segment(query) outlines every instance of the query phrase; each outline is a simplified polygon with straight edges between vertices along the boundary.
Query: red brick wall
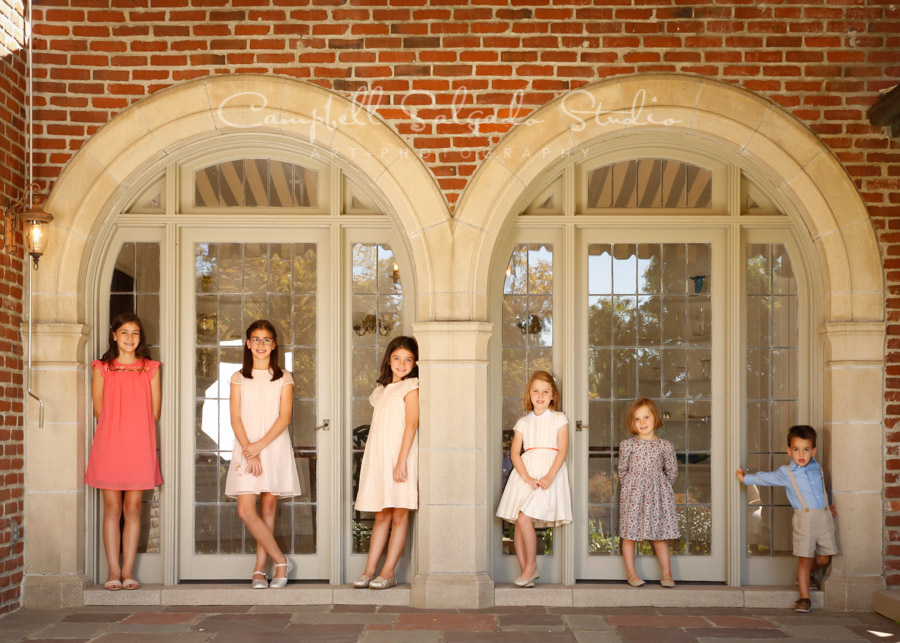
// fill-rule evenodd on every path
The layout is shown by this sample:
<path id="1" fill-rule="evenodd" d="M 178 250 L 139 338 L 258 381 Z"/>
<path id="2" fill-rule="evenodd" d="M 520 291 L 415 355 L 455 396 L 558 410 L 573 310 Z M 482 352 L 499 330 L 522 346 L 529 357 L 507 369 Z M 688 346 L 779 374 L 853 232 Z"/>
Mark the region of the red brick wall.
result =
<path id="1" fill-rule="evenodd" d="M 89 136 L 127 106 L 173 84 L 204 75 L 251 72 L 292 76 L 350 95 L 357 90 L 382 90 L 378 113 L 424 158 L 452 209 L 484 154 L 507 129 L 514 92 L 521 92 L 520 118 L 566 91 L 614 75 L 647 72 L 682 72 L 730 82 L 776 102 L 817 133 L 845 165 L 868 205 L 880 237 L 889 286 L 890 321 L 900 321 L 900 153 L 885 131 L 867 124 L 865 109 L 900 76 L 900 9 L 879 0 L 696 1 L 608 0 L 305 0 L 81 0 L 36 0 L 36 108 L 39 175 L 52 181 Z M 887 384 L 886 529 L 888 581 L 900 585 L 900 529 L 900 324 L 891 327 Z M 462 107 L 455 113 L 463 122 L 451 122 L 453 100 Z M 414 115 L 426 121 L 422 130 L 414 129 Z"/>
<path id="2" fill-rule="evenodd" d="M 23 261 L 22 238 L 20 233 L 15 235 L 15 249 L 12 255 L 0 248 L 0 613 L 16 609 L 20 603 L 21 585 L 24 569 L 24 549 L 22 533 L 24 509 L 23 344 L 19 335 L 23 314 Z M 21 197 L 25 181 L 25 116 L 25 73 L 23 5 L 22 0 L 0 0 L 0 205 L 5 207 L 8 199 L 14 200 Z M 18 542 L 14 542 L 13 532 L 18 532 Z"/>

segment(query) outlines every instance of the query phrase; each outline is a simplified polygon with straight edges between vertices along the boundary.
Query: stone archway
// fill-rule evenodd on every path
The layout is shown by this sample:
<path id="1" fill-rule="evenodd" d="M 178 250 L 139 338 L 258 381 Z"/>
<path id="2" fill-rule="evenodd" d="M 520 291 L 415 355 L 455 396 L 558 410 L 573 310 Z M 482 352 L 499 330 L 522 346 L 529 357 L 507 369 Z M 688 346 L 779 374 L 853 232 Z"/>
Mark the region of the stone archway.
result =
<path id="1" fill-rule="evenodd" d="M 818 254 L 823 302 L 822 332 L 825 345 L 825 430 L 834 496 L 843 516 L 840 524 L 843 555 L 835 559 L 835 571 L 827 583 L 826 603 L 834 609 L 872 609 L 872 591 L 884 587 L 882 564 L 882 443 L 884 348 L 884 290 L 880 253 L 868 213 L 852 181 L 829 149 L 806 128 L 779 107 L 748 92 L 720 82 L 689 76 L 658 74 L 611 79 L 565 94 L 528 117 L 505 136 L 478 170 L 463 195 L 456 215 L 452 261 L 454 294 L 471 319 L 487 319 L 489 272 L 498 238 L 514 216 L 517 202 L 532 181 L 561 157 L 588 143 L 655 128 L 711 141 L 761 167 L 794 205 Z"/>
<path id="2" fill-rule="evenodd" d="M 140 177 L 144 168 L 188 145 L 234 132 L 249 131 L 272 133 L 318 146 L 354 166 L 380 190 L 401 233 L 408 238 L 414 266 L 419 319 L 431 319 L 435 292 L 447 292 L 449 272 L 433 263 L 431 244 L 450 245 L 450 213 L 433 177 L 406 145 L 388 126 L 357 104 L 321 88 L 287 78 L 248 74 L 205 78 L 166 89 L 126 109 L 96 133 L 72 159 L 55 184 L 45 207 L 55 217 L 51 229 L 53 249 L 44 258 L 40 271 L 33 273 L 35 297 L 34 334 L 36 373 L 33 387 L 47 405 L 47 424 L 38 432 L 35 419 L 29 419 L 26 446 L 26 499 L 27 560 L 24 593 L 25 607 L 54 608 L 81 604 L 84 580 L 85 492 L 83 478 L 88 389 L 84 360 L 84 343 L 89 335 L 86 290 L 88 265 L 94 242 L 119 197 Z M 35 406 L 28 416 L 36 419 Z"/>

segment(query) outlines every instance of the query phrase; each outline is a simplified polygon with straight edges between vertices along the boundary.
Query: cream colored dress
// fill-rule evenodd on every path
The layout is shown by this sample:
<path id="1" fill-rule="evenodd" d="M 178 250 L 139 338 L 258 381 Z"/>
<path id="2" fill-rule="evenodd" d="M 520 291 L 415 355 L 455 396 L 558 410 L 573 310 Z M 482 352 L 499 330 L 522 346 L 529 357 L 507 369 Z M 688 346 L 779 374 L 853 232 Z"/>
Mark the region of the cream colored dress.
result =
<path id="1" fill-rule="evenodd" d="M 244 494 L 258 494 L 265 492 L 278 496 L 289 497 L 300 495 L 301 491 L 289 430 L 286 429 L 258 454 L 263 469 L 261 476 L 255 476 L 247 472 L 247 464 L 240 445 L 236 440 L 226 480 L 225 496 L 233 497 Z M 270 370 L 253 369 L 253 378 L 247 379 L 239 371 L 232 376 L 231 383 L 240 385 L 241 403 L 241 420 L 248 438 L 252 442 L 258 441 L 270 430 L 279 415 L 281 394 L 283 386 L 293 386 L 291 374 L 284 370 L 281 379 L 272 382 Z"/>
<path id="2" fill-rule="evenodd" d="M 572 504 L 566 465 L 564 461 L 548 489 L 532 489 L 521 477 L 515 469 L 511 472 L 495 515 L 509 522 L 516 522 L 520 512 L 532 518 L 536 527 L 552 527 L 572 522 Z M 528 474 L 538 481 L 549 471 L 558 453 L 558 431 L 569 423 L 564 413 L 548 410 L 539 416 L 531 412 L 516 423 L 514 430 L 523 433 L 523 446 L 525 451 L 522 455 L 522 460 Z"/>
<path id="3" fill-rule="evenodd" d="M 418 503 L 417 483 L 418 477 L 418 432 L 414 438 L 407 460 L 407 480 L 399 483 L 393 480 L 393 471 L 399 455 L 406 419 L 405 398 L 408 393 L 418 389 L 418 378 L 408 378 L 384 387 L 379 385 L 370 396 L 369 401 L 374 408 L 373 415 L 362 461 L 358 494 L 356 499 L 355 510 L 363 512 L 377 512 L 387 508 L 398 508 L 417 509 Z"/>

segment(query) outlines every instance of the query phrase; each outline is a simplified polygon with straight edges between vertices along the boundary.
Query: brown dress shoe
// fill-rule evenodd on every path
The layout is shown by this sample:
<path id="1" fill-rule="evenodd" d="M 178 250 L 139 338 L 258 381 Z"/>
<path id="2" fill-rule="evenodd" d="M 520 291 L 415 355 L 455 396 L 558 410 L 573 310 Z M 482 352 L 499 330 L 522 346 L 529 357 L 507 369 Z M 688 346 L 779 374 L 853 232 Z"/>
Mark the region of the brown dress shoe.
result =
<path id="1" fill-rule="evenodd" d="M 801 598 L 796 601 L 794 605 L 794 611 L 799 612 L 806 613 L 810 612 L 811 606 L 811 600 L 807 598 Z"/>

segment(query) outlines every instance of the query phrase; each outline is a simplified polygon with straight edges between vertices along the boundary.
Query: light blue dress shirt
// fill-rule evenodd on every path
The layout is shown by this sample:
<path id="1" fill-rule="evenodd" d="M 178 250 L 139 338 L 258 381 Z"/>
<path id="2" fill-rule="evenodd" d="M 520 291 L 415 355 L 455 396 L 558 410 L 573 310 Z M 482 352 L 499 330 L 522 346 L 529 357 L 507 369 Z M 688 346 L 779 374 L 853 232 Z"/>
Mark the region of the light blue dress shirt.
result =
<path id="1" fill-rule="evenodd" d="M 822 474 L 820 467 L 816 460 L 812 459 L 808 465 L 801 467 L 792 461 L 789 465 L 784 465 L 774 471 L 769 472 L 749 473 L 745 475 L 744 483 L 748 485 L 771 486 L 780 486 L 785 487 L 788 499 L 793 509 L 802 509 L 803 507 L 791 483 L 788 473 L 788 466 L 794 475 L 799 489 L 809 509 L 823 509 L 828 505 L 824 494 Z"/>

